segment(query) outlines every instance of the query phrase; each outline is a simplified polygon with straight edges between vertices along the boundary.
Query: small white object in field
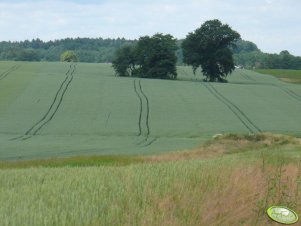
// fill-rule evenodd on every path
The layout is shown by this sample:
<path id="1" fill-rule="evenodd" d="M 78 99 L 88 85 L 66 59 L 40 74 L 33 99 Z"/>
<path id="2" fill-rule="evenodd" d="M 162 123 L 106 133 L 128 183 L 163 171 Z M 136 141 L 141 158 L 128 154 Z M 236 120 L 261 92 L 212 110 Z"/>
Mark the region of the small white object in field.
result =
<path id="1" fill-rule="evenodd" d="M 213 135 L 213 137 L 214 139 L 223 135 L 224 134 L 219 134 L 221 133 Z"/>

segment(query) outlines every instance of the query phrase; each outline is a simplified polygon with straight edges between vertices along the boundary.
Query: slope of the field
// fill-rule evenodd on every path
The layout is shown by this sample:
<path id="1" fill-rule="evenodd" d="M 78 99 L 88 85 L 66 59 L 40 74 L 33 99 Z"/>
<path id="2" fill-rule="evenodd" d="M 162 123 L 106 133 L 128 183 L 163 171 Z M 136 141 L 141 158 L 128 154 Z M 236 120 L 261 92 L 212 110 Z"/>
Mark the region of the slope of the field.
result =
<path id="1" fill-rule="evenodd" d="M 186 67 L 178 67 L 179 80 L 175 81 L 115 77 L 110 64 L 91 64 L 0 62 L 0 159 L 25 159 L 77 155 L 142 154 L 150 154 L 193 147 L 217 133 L 241 132 L 250 133 L 264 131 L 300 135 L 301 123 L 301 86 L 297 85 L 284 83 L 273 77 L 239 69 L 229 77 L 229 83 L 221 84 L 200 82 L 202 78 L 199 72 L 194 77 L 190 68 Z"/>

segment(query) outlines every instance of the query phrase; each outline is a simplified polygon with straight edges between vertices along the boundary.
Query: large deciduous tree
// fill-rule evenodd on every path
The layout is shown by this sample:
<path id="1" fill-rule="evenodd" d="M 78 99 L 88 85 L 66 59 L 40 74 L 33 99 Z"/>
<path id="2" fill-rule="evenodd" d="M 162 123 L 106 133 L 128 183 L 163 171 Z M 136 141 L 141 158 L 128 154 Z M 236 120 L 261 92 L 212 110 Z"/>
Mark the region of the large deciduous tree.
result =
<path id="1" fill-rule="evenodd" d="M 136 47 L 137 61 L 138 64 L 141 65 L 141 77 L 156 78 L 175 79 L 177 76 L 176 70 L 176 66 L 177 58 L 175 52 L 177 50 L 176 41 L 171 35 L 156 34 L 151 37 L 147 36 L 141 37 L 138 42 Z"/>
<path id="2" fill-rule="evenodd" d="M 140 38 L 135 46 L 125 46 L 118 50 L 115 55 L 115 58 L 112 65 L 115 70 L 116 74 L 120 76 L 132 76 L 150 78 L 173 79 L 177 77 L 176 69 L 176 65 L 177 59 L 175 52 L 177 48 L 175 39 L 170 35 L 156 34 L 152 37 L 146 36 Z"/>
<path id="3" fill-rule="evenodd" d="M 207 21 L 199 28 L 193 32 L 188 34 L 186 38 L 182 43 L 184 62 L 185 63 L 192 66 L 194 74 L 200 65 L 203 73 L 206 78 L 206 81 L 220 81 L 218 82 L 226 81 L 225 78 L 235 69 L 233 59 L 232 52 L 230 48 L 240 37 L 239 33 L 231 29 L 228 24 L 223 24 L 217 19 Z"/>

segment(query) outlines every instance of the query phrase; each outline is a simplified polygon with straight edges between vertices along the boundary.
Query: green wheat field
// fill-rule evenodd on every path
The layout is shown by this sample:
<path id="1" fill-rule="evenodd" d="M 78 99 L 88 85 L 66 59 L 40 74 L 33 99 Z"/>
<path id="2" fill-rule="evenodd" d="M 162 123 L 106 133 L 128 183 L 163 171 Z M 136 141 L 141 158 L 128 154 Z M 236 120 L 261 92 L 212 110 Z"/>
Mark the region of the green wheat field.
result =
<path id="1" fill-rule="evenodd" d="M 278 225 L 267 218 L 265 211 L 269 205 L 287 205 L 301 215 L 301 85 L 286 83 L 275 77 L 246 70 L 237 70 L 228 77 L 228 83 L 205 83 L 199 70 L 194 77 L 190 67 L 178 66 L 178 80 L 162 80 L 116 77 L 110 64 L 58 63 L 0 62 L 0 225 L 201 225 Z"/>
<path id="2" fill-rule="evenodd" d="M 189 67 L 178 67 L 179 80 L 175 81 L 115 77 L 110 64 L 88 64 L 0 62 L 0 160 L 44 158 L 80 155 L 112 155 L 119 154 L 128 155 L 161 153 L 161 152 L 191 148 L 216 134 L 229 133 L 238 133 L 268 132 L 295 135 L 301 135 L 301 87 L 297 85 L 284 83 L 273 77 L 242 70 L 235 71 L 229 78 L 229 83 L 225 84 L 207 83 L 199 82 L 202 78 L 199 72 L 194 77 Z"/>

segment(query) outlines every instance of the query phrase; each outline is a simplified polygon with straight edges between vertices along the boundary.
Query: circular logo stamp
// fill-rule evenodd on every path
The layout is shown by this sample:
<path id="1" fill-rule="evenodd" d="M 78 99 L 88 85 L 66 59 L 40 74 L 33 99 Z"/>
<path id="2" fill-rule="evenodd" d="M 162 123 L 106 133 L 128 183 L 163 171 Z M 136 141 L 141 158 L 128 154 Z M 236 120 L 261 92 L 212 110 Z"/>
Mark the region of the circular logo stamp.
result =
<path id="1" fill-rule="evenodd" d="M 298 220 L 298 215 L 292 210 L 286 207 L 282 206 L 271 206 L 267 211 L 268 216 L 273 220 L 279 223 L 286 224 L 288 224 L 287 225 L 296 223 Z"/>

